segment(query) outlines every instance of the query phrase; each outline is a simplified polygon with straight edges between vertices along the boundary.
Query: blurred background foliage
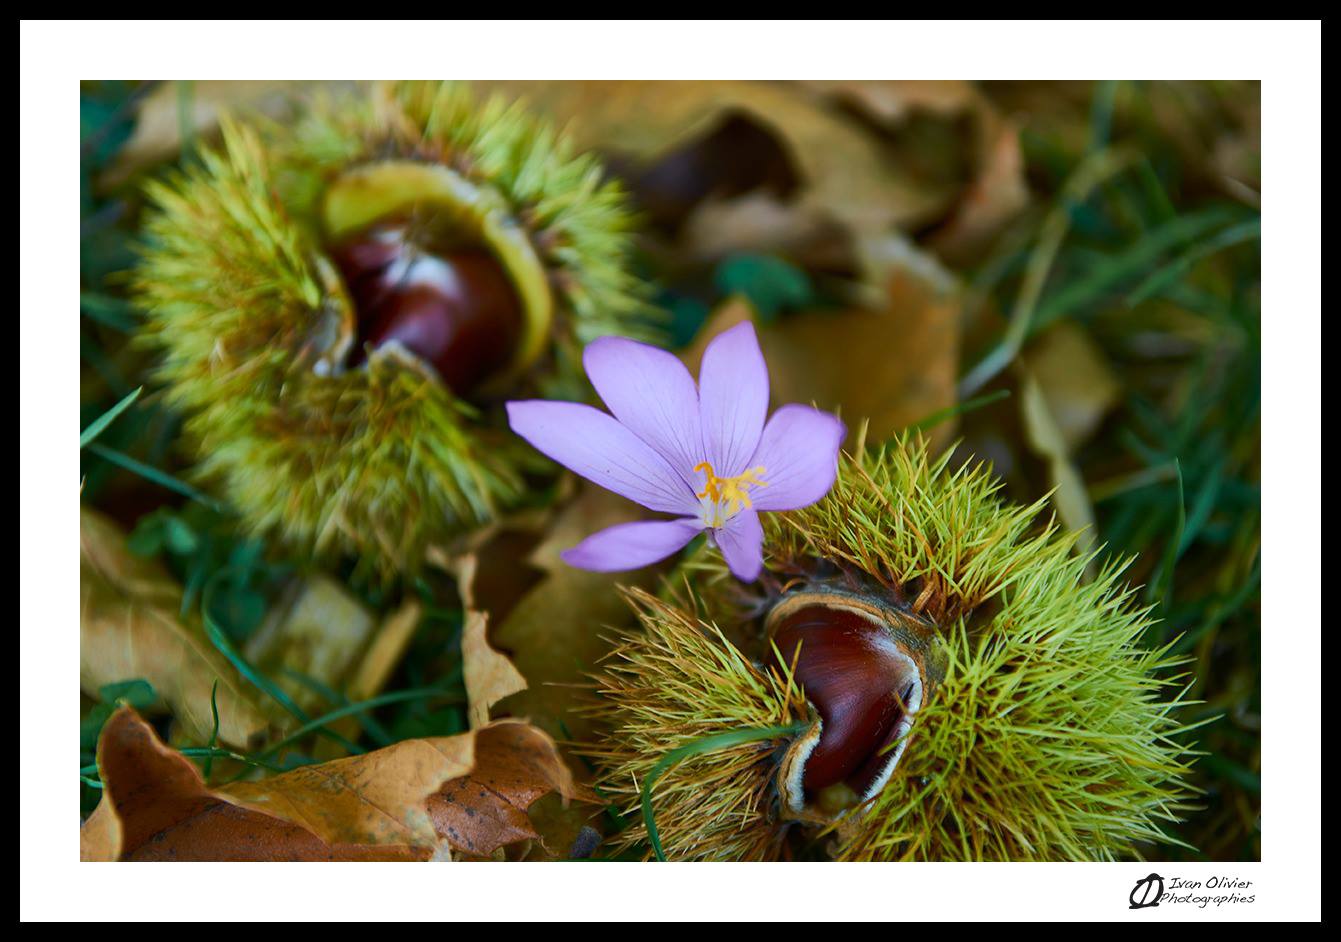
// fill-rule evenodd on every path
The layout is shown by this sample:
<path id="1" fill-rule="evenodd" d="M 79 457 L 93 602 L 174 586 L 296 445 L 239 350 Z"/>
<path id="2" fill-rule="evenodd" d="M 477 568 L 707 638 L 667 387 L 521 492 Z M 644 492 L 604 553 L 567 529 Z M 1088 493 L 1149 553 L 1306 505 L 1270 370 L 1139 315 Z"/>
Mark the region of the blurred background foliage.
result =
<path id="1" fill-rule="evenodd" d="M 640 263 L 667 313 L 667 344 L 682 349 L 723 319 L 750 315 L 759 323 L 779 399 L 804 399 L 871 419 L 873 438 L 931 418 L 934 435 L 968 459 L 989 459 L 1012 497 L 1029 502 L 1049 492 L 1064 523 L 1088 527 L 1104 552 L 1134 558 L 1130 575 L 1159 617 L 1149 644 L 1169 643 L 1189 657 L 1199 758 L 1194 782 L 1205 806 L 1176 835 L 1189 846 L 1152 850 L 1153 856 L 1219 860 L 1260 860 L 1260 521 L 1259 88 L 1255 83 L 1041 82 L 578 83 L 490 83 L 490 91 L 519 96 L 564 124 L 580 145 L 599 149 L 632 192 L 646 223 Z M 191 485 L 175 445 L 181 423 L 146 384 L 147 361 L 131 340 L 139 315 L 124 298 L 124 273 L 133 261 L 142 179 L 212 137 L 221 108 L 255 108 L 280 116 L 302 83 L 91 82 L 81 90 L 81 429 L 142 386 L 141 395 L 82 452 L 83 499 L 125 528 L 133 555 L 158 561 L 182 588 L 179 617 L 201 619 L 232 646 L 251 647 L 304 574 L 295 562 L 237 533 L 227 511 Z M 353 607 L 379 618 L 414 602 L 422 616 L 377 690 L 380 700 L 335 736 L 309 737 L 283 753 L 281 763 L 465 729 L 461 593 L 445 572 L 386 593 L 351 582 L 349 571 L 328 574 Z M 117 697 L 146 710 L 161 699 L 142 677 L 85 687 L 80 766 L 89 768 L 98 729 Z M 349 706 L 347 692 L 287 668 L 284 684 L 317 715 Z M 495 569 L 479 576 L 498 618 L 541 577 Z M 97 803 L 96 782 L 85 776 L 84 812 Z M 161 731 L 184 742 L 170 714 L 160 713 Z"/>

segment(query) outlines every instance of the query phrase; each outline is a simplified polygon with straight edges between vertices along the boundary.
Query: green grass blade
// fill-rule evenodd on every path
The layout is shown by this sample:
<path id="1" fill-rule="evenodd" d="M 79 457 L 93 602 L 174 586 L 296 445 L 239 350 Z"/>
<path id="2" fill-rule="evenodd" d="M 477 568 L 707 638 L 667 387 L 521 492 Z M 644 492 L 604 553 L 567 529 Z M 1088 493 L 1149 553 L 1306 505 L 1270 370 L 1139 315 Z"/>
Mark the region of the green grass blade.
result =
<path id="1" fill-rule="evenodd" d="M 216 677 L 212 686 L 211 699 L 211 707 L 213 719 L 212 733 L 207 748 L 214 749 L 217 745 L 219 726 L 219 716 L 217 706 L 217 698 L 218 678 Z M 213 755 L 206 758 L 203 769 L 204 778 L 208 781 L 212 769 Z"/>
<path id="2" fill-rule="evenodd" d="M 340 692 L 301 672 L 285 669 L 283 672 L 285 676 L 309 690 L 313 691 L 336 708 L 344 708 L 352 702 Z M 356 715 L 365 734 L 382 746 L 390 745 L 395 741 L 390 733 L 370 715 L 360 713 Z"/>
<path id="3" fill-rule="evenodd" d="M 88 445 L 102 433 L 115 419 L 133 404 L 143 390 L 143 386 L 140 386 L 127 395 L 111 408 L 96 419 L 81 433 L 80 445 L 81 449 Z"/>
<path id="4" fill-rule="evenodd" d="M 1099 186 L 1127 169 L 1135 158 L 1132 153 L 1109 148 L 1091 155 L 1081 163 L 1067 181 L 1044 222 L 1026 268 L 1024 280 L 1014 303 L 1006 331 L 998 345 L 986 354 L 961 380 L 958 390 L 962 398 L 978 391 L 1013 361 L 1033 329 L 1036 309 L 1058 253 L 1070 229 L 1072 207 L 1080 204 Z"/>
<path id="5" fill-rule="evenodd" d="M 248 681 L 273 699 L 288 712 L 303 723 L 310 722 L 311 718 L 291 697 L 268 678 L 253 667 L 234 647 L 220 627 L 209 614 L 207 601 L 202 601 L 203 622 L 208 636 L 217 649 L 221 652 Z"/>
<path id="6" fill-rule="evenodd" d="M 1038 330 L 1108 296 L 1122 285 L 1147 271 L 1169 252 L 1204 236 L 1208 233 L 1223 226 L 1232 219 L 1234 213 L 1221 206 L 1213 206 L 1205 210 L 1180 216 L 1151 230 L 1123 251 L 1104 260 L 1083 277 L 1072 282 L 1048 297 L 1037 309 L 1032 330 Z"/>
<path id="7" fill-rule="evenodd" d="M 88 446 L 88 450 L 99 457 L 170 490 L 194 500 L 216 511 L 223 512 L 224 508 L 219 503 L 190 485 L 154 467 L 139 461 L 121 452 L 94 443 Z"/>
<path id="8" fill-rule="evenodd" d="M 94 292 L 80 292 L 80 312 L 98 323 L 122 333 L 132 333 L 136 328 L 134 309 L 131 305 L 117 298 Z"/>
<path id="9" fill-rule="evenodd" d="M 1001 389 L 954 405 L 934 412 L 917 422 L 905 427 L 904 433 L 915 431 L 923 432 L 952 417 L 965 414 L 976 410 L 1009 397 L 1012 393 L 1007 389 Z"/>
<path id="10" fill-rule="evenodd" d="M 1261 234 L 1261 222 L 1259 217 L 1229 227 L 1189 251 L 1182 256 L 1152 273 L 1126 298 L 1126 305 L 1130 308 L 1150 298 L 1171 286 L 1189 272 L 1195 264 L 1218 252 L 1236 245 L 1259 239 Z"/>
<path id="11" fill-rule="evenodd" d="M 247 661 L 236 649 L 218 624 L 209 614 L 213 583 L 213 578 L 203 593 L 201 607 L 204 626 L 209 639 L 246 679 L 273 699 L 284 709 L 305 725 L 312 725 L 312 719 L 286 692 Z M 362 754 L 365 750 L 342 736 L 321 726 L 306 732 L 315 732 L 336 742 L 352 754 Z"/>
<path id="12" fill-rule="evenodd" d="M 453 698 L 445 694 L 443 688 L 431 687 L 392 692 L 349 704 L 318 717 L 258 755 L 264 757 L 268 756 L 314 732 L 318 732 L 326 725 L 344 717 L 351 716 L 387 705 L 412 700 L 440 697 L 451 702 L 463 702 L 458 698 Z"/>
<path id="13" fill-rule="evenodd" d="M 705 737 L 673 750 L 665 755 L 651 770 L 644 781 L 641 792 L 642 818 L 657 860 L 665 862 L 666 858 L 655 822 L 651 801 L 651 790 L 657 779 L 680 761 L 693 756 L 735 747 L 743 744 L 794 735 L 805 729 L 808 724 L 789 724 L 791 725 L 740 729 Z"/>
<path id="14" fill-rule="evenodd" d="M 1157 578 L 1152 581 L 1147 592 L 1147 598 L 1150 602 L 1162 597 L 1167 605 L 1167 596 L 1172 590 L 1174 571 L 1176 565 L 1186 523 L 1185 483 L 1180 462 L 1175 458 L 1175 465 L 1178 495 L 1177 510 L 1177 522 L 1174 534 L 1168 542 Z"/>
<path id="15" fill-rule="evenodd" d="M 221 758 L 230 759 L 246 765 L 276 773 L 281 773 L 288 770 L 283 767 L 262 761 L 256 758 L 221 748 L 213 747 L 187 747 L 177 750 L 183 757 L 208 759 Z M 103 783 L 98 779 L 90 779 L 92 775 L 98 774 L 98 766 L 94 764 L 80 768 L 80 777 L 91 787 L 103 788 Z"/>

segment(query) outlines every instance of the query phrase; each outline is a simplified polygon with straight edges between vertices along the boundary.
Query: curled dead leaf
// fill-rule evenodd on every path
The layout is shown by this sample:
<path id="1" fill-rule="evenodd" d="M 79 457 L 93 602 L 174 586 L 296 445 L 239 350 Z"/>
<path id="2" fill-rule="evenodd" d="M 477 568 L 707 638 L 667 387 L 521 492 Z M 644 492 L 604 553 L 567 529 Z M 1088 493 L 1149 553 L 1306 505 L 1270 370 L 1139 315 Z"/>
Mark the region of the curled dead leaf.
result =
<path id="1" fill-rule="evenodd" d="M 414 846 L 404 838 L 388 846 L 353 841 L 325 840 L 300 822 L 284 817 L 284 807 L 261 810 L 222 792 L 208 789 L 194 765 L 159 740 L 151 727 L 130 708 L 123 707 L 106 722 L 98 746 L 98 765 L 104 793 L 96 810 L 81 829 L 81 860 L 371 860 L 428 858 L 433 849 Z M 270 780 L 279 800 L 290 798 L 289 809 L 304 810 L 295 796 L 296 781 L 286 781 L 292 772 Z M 460 744 L 465 753 L 442 762 L 442 778 L 462 774 L 469 768 L 469 743 Z M 326 779 L 313 782 L 309 771 L 303 783 L 317 786 L 316 798 L 325 799 Z M 365 833 L 371 828 L 346 827 L 335 833 Z M 264 784 L 253 785 L 251 798 L 259 800 Z M 334 780 L 332 790 L 339 800 L 344 784 Z M 344 810 L 359 811 L 346 800 L 338 805 Z M 364 809 L 366 817 L 373 814 L 370 806 Z"/>
<path id="2" fill-rule="evenodd" d="M 161 742 L 151 727 L 130 708 L 122 707 L 106 722 L 98 745 L 98 767 L 104 788 L 99 806 L 81 829 L 81 860 L 421 860 L 450 858 L 452 846 L 496 849 L 514 841 L 535 838 L 518 818 L 539 797 L 555 791 L 565 799 L 583 797 L 549 737 L 528 724 L 509 720 L 456 736 L 407 740 L 370 753 L 299 768 L 263 780 L 210 788 L 190 761 Z M 438 797 L 446 785 L 455 786 L 443 797 Z"/>
<path id="3" fill-rule="evenodd" d="M 550 517 L 545 533 L 504 531 L 466 556 L 441 558 L 438 565 L 455 575 L 466 611 L 462 648 L 472 727 L 483 724 L 495 702 L 509 714 L 525 716 L 555 737 L 570 739 L 585 734 L 587 721 L 574 707 L 588 673 L 608 648 L 601 627 L 627 617 L 627 609 L 618 603 L 617 583 L 651 581 L 654 571 L 614 574 L 588 573 L 565 565 L 558 554 L 598 529 L 640 517 L 643 512 L 630 502 L 594 486 L 577 485 L 575 495 Z M 590 826 L 591 809 L 570 804 L 568 786 L 520 801 L 500 801 L 497 786 L 469 787 L 465 779 L 457 789 L 446 789 L 453 801 L 435 804 L 445 821 L 457 821 L 456 831 L 464 835 L 462 814 L 478 827 L 493 827 L 496 839 L 457 842 L 458 850 L 475 856 L 498 856 L 498 841 L 509 835 L 530 841 L 523 855 L 527 859 L 565 859 L 584 829 L 599 836 Z M 495 611 L 501 612 L 491 643 L 488 628 Z M 511 571 L 507 579 L 498 578 L 500 566 Z M 511 657 L 494 647 L 494 642 L 514 653 Z M 502 755 L 501 743 L 490 756 Z M 546 758 L 540 767 L 554 767 Z"/>

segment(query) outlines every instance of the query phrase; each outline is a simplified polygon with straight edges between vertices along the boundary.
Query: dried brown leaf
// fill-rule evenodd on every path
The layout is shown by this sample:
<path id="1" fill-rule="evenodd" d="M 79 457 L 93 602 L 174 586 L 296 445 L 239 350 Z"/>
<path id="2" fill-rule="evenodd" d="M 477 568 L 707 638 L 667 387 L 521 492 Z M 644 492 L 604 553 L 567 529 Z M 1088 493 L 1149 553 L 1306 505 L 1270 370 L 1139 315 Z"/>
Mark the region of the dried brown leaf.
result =
<path id="1" fill-rule="evenodd" d="M 314 573 L 290 583 L 280 600 L 272 606 L 264 622 L 248 641 L 245 651 L 247 659 L 265 676 L 272 677 L 298 705 L 309 712 L 318 711 L 325 704 L 322 696 L 313 689 L 292 679 L 296 675 L 310 678 L 331 689 L 343 690 L 373 639 L 377 625 L 374 615 L 342 585 L 325 575 Z"/>
<path id="2" fill-rule="evenodd" d="M 1050 327 L 1030 343 L 1025 356 L 1030 372 L 1037 381 L 1068 451 L 1073 453 L 1092 436 L 1108 413 L 1120 401 L 1121 385 L 1103 352 L 1084 328 L 1073 322 L 1064 320 Z"/>
<path id="3" fill-rule="evenodd" d="M 526 809 L 540 797 L 554 791 L 564 799 L 590 797 L 574 783 L 551 738 L 528 724 L 508 720 L 457 736 L 408 740 L 370 753 L 304 767 L 263 780 L 210 789 L 187 758 L 165 746 L 133 710 L 123 707 L 105 724 L 98 748 L 98 764 L 104 787 L 102 802 L 81 829 L 81 860 L 422 860 L 449 857 L 451 845 L 482 857 L 507 844 L 537 837 L 524 821 Z"/>
<path id="4" fill-rule="evenodd" d="M 369 753 L 300 768 L 259 782 L 241 782 L 223 787 L 217 793 L 234 803 L 302 826 L 330 845 L 352 844 L 437 850 L 439 839 L 425 810 L 425 801 L 448 781 L 467 774 L 472 767 L 474 742 L 469 733 L 456 736 L 406 740 Z"/>
<path id="5" fill-rule="evenodd" d="M 871 262 L 872 269 L 884 269 L 880 298 L 871 306 L 797 313 L 756 327 L 769 369 L 773 407 L 790 402 L 815 403 L 820 409 L 841 412 L 854 436 L 862 419 L 870 419 L 868 439 L 876 442 L 954 403 L 959 334 L 959 299 L 953 289 L 906 266 Z M 722 331 L 755 315 L 747 302 L 733 298 L 717 309 L 683 357 L 694 371 L 708 341 Z M 953 423 L 943 423 L 931 432 L 936 443 L 944 445 L 953 432 Z"/>
<path id="6" fill-rule="evenodd" d="M 126 549 L 124 534 L 110 519 L 92 509 L 81 508 L 81 689 L 94 697 L 102 686 L 139 678 L 150 683 L 191 739 L 206 741 L 214 728 L 211 701 L 216 679 L 220 741 L 240 747 L 253 748 L 265 740 L 274 720 L 226 658 L 216 650 L 197 624 L 180 620 L 181 589 L 156 563 L 136 557 Z"/>
<path id="7" fill-rule="evenodd" d="M 468 611 L 465 617 L 462 640 L 463 669 L 469 709 L 469 722 L 473 729 L 488 723 L 490 708 L 501 699 L 527 689 L 527 681 L 508 657 L 490 646 L 487 635 L 488 615 L 482 612 Z"/>
<path id="8" fill-rule="evenodd" d="M 949 194 L 936 192 L 911 179 L 883 149 L 880 141 L 857 123 L 822 105 L 810 90 L 795 83 L 732 81 L 568 81 L 560 82 L 488 82 L 481 85 L 523 98 L 532 108 L 552 117 L 572 134 L 579 147 L 621 155 L 642 167 L 707 135 L 732 116 L 742 116 L 778 140 L 802 179 L 795 201 L 798 207 L 825 212 L 854 230 L 870 233 L 923 222 L 946 205 Z"/>
<path id="9" fill-rule="evenodd" d="M 98 745 L 98 764 L 104 787 L 100 804 L 81 829 L 81 860 L 346 860 L 427 859 L 434 848 L 411 845 L 403 840 L 385 846 L 325 840 L 297 822 L 250 806 L 240 799 L 208 789 L 194 765 L 159 740 L 151 727 L 130 708 L 122 707 L 105 723 Z M 280 797 L 294 792 L 289 773 L 250 787 L 254 794 L 273 782 Z M 443 777 L 461 774 L 470 767 L 468 751 L 464 761 L 443 761 Z M 335 829 L 335 833 L 367 833 L 348 827 Z M 326 778 L 315 783 L 320 791 L 328 787 Z M 333 790 L 338 796 L 342 783 L 336 782 Z"/>
<path id="10" fill-rule="evenodd" d="M 521 598 L 492 632 L 493 643 L 512 654 L 512 662 L 527 682 L 529 688 L 502 701 L 502 707 L 514 715 L 525 716 L 554 736 L 566 739 L 581 738 L 590 724 L 572 709 L 597 662 L 609 649 L 605 627 L 625 623 L 631 617 L 616 588 L 620 585 L 648 585 L 656 578 L 657 567 L 622 573 L 595 573 L 573 568 L 560 560 L 559 553 L 606 526 L 642 517 L 645 513 L 632 503 L 593 486 L 583 486 L 577 497 L 560 511 L 545 538 L 530 555 L 530 563 L 548 574 Z"/>
<path id="11" fill-rule="evenodd" d="M 1025 164 L 1017 124 L 994 116 L 982 123 L 980 130 L 982 152 L 973 180 L 961 196 L 949 220 L 932 234 L 927 243 L 942 257 L 953 262 L 964 262 L 985 248 L 997 234 L 1027 206 L 1030 196 L 1025 176 Z"/>
<path id="12" fill-rule="evenodd" d="M 566 803 L 575 797 L 590 800 L 590 794 L 576 783 L 552 739 L 534 727 L 520 723 L 501 723 L 478 730 L 475 741 L 475 763 L 470 775 L 448 782 L 428 800 L 428 810 L 437 832 L 447 838 L 453 849 L 475 857 L 489 857 L 506 845 L 541 838 L 527 812 L 534 802 L 553 791 Z"/>
<path id="13" fill-rule="evenodd" d="M 1019 367 L 1022 374 L 1020 408 L 1027 439 L 1032 450 L 1047 462 L 1053 490 L 1052 501 L 1065 528 L 1082 532 L 1076 547 L 1082 552 L 1089 551 L 1096 542 L 1094 513 L 1084 481 L 1070 457 L 1065 437 L 1056 422 L 1039 382 L 1025 367 Z"/>
<path id="14" fill-rule="evenodd" d="M 468 703 L 468 716 L 471 729 L 482 726 L 489 722 L 489 711 L 493 704 L 510 695 L 526 689 L 527 683 L 508 657 L 491 646 L 488 637 L 489 612 L 477 610 L 476 581 L 480 566 L 477 553 L 469 553 L 447 561 L 447 567 L 455 576 L 465 612 L 461 646 L 464 678 Z"/>

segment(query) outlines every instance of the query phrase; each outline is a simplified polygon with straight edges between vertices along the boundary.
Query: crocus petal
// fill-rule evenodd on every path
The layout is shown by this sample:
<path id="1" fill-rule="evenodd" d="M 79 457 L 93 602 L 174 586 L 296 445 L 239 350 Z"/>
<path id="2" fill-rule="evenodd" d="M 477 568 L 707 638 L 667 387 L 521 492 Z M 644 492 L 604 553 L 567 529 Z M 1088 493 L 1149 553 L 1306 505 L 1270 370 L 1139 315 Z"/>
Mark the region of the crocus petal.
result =
<path id="1" fill-rule="evenodd" d="M 548 457 L 600 486 L 653 510 L 678 514 L 697 514 L 699 501 L 684 481 L 652 447 L 609 415 L 589 406 L 575 403 L 543 400 L 507 402 L 507 412 L 512 429 Z"/>
<path id="2" fill-rule="evenodd" d="M 600 572 L 615 572 L 639 568 L 661 560 L 680 549 L 702 530 L 702 523 L 695 519 L 679 519 L 666 521 L 643 521 L 617 524 L 589 536 L 576 546 L 561 553 L 561 558 L 573 567 Z"/>
<path id="3" fill-rule="evenodd" d="M 758 578 L 762 567 L 762 555 L 763 533 L 758 514 L 752 510 L 745 509 L 729 519 L 724 526 L 713 531 L 714 537 L 732 574 L 742 581 L 751 582 Z"/>
<path id="4" fill-rule="evenodd" d="M 606 405 L 617 419 L 660 453 L 691 487 L 700 479 L 691 471 L 703 458 L 703 451 L 698 392 L 693 379 L 681 361 L 668 351 L 621 337 L 602 337 L 587 345 L 582 358 L 588 377 Z"/>
<path id="5" fill-rule="evenodd" d="M 718 477 L 733 477 L 744 471 L 758 445 L 768 406 L 769 382 L 767 368 L 752 324 L 745 322 L 722 333 L 712 340 L 704 352 L 699 378 L 700 411 L 706 455 Z"/>
<path id="6" fill-rule="evenodd" d="M 755 509 L 769 511 L 793 510 L 811 504 L 822 498 L 834 484 L 838 451 L 846 433 L 843 423 L 834 416 L 808 406 L 790 404 L 776 410 L 765 428 L 750 466 L 764 466 L 762 477 L 768 486 L 752 488 L 750 492 Z"/>

